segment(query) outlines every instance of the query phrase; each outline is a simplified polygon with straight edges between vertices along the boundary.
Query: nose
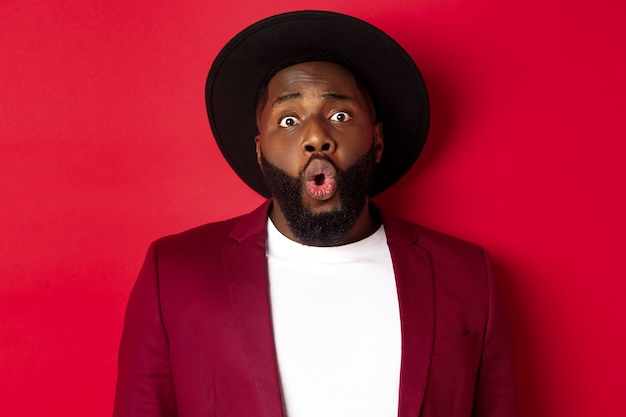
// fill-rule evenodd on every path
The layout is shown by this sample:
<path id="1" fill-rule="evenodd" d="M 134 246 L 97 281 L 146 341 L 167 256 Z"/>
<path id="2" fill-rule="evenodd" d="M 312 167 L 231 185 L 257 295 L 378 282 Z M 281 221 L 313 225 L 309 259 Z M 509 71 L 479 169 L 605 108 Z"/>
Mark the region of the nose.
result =
<path id="1" fill-rule="evenodd" d="M 321 152 L 330 153 L 334 152 L 336 145 L 328 131 L 323 120 L 319 120 L 318 118 L 311 118 L 306 121 L 307 125 L 303 132 L 302 149 L 305 153 L 316 153 Z"/>

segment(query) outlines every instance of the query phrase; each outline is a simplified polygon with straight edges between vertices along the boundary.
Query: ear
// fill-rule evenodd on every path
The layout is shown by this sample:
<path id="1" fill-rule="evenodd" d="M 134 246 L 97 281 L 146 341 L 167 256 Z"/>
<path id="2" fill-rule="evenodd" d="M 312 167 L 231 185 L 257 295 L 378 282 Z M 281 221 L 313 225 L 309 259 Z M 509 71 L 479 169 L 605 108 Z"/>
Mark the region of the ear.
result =
<path id="1" fill-rule="evenodd" d="M 383 152 L 384 148 L 383 131 L 383 124 L 379 122 L 374 124 L 373 140 L 374 142 L 373 144 L 376 150 L 376 163 L 379 163 L 382 157 Z"/>
<path id="2" fill-rule="evenodd" d="M 257 162 L 261 170 L 263 170 L 262 161 L 262 153 L 261 148 L 260 135 L 258 135 L 254 137 L 255 142 L 256 156 Z"/>

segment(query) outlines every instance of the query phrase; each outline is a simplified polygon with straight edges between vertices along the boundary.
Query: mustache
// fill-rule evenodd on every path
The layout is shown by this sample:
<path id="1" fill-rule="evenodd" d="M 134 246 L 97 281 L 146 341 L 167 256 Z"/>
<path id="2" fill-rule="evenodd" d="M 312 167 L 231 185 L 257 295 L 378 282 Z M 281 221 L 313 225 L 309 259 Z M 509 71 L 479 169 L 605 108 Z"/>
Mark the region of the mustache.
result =
<path id="1" fill-rule="evenodd" d="M 298 177 L 302 179 L 304 178 L 304 174 L 310 164 L 315 160 L 322 160 L 326 161 L 330 164 L 332 165 L 336 172 L 341 173 L 343 172 L 334 162 L 328 155 L 327 155 L 319 153 L 311 155 L 311 156 L 305 164 L 304 166 L 299 173 Z"/>

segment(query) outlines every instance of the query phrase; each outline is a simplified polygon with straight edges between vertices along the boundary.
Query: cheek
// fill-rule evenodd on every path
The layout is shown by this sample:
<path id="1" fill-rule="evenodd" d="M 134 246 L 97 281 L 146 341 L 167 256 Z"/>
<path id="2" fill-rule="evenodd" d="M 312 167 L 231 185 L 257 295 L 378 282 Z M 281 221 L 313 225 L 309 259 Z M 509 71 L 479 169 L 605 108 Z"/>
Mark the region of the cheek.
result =
<path id="1" fill-rule="evenodd" d="M 267 140 L 265 141 L 261 141 L 259 146 L 260 152 L 265 160 L 275 166 L 287 173 L 293 176 L 299 175 L 303 162 L 300 153 L 295 145 L 289 143 L 289 141 L 277 141 Z"/>

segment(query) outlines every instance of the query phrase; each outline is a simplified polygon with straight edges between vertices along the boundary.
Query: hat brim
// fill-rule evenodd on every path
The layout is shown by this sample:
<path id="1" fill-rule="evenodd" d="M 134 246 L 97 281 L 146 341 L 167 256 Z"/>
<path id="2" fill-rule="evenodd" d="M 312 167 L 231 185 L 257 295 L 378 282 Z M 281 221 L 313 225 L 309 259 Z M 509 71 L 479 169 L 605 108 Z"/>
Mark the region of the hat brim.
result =
<path id="1" fill-rule="evenodd" d="M 383 124 L 384 150 L 382 158 L 376 169 L 370 195 L 375 195 L 387 189 L 397 181 L 411 168 L 424 146 L 429 126 L 429 105 L 427 93 L 421 74 L 412 59 L 400 45 L 379 29 L 361 20 L 338 13 L 322 11 L 301 11 L 276 15 L 260 21 L 243 30 L 225 45 L 214 61 L 207 79 L 205 95 L 208 116 L 214 137 L 224 157 L 241 179 L 258 193 L 267 197 L 271 196 L 257 162 L 254 138 L 257 134 L 255 114 L 256 93 L 267 74 L 280 63 L 309 50 L 321 51 L 344 58 L 351 63 L 365 80 L 375 100 L 377 118 Z"/>

